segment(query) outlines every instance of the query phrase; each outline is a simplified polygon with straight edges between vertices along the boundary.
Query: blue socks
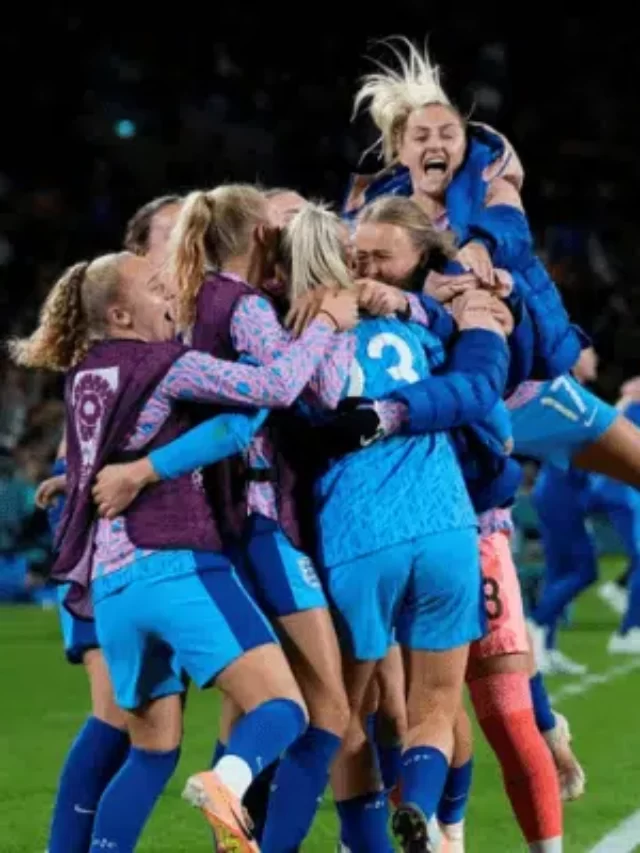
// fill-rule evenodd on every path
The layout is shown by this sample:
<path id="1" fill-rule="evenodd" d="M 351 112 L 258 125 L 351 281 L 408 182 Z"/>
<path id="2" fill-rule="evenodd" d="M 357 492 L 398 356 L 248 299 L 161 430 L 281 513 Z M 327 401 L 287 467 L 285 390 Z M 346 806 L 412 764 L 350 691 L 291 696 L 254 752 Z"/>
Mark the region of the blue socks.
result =
<path id="1" fill-rule="evenodd" d="M 306 731 L 295 743 L 291 745 L 282 759 L 274 778 L 267 813 L 267 818 L 261 841 L 261 850 L 265 853 L 295 853 L 306 837 L 317 811 L 329 779 L 329 770 L 341 742 L 341 738 L 326 730 L 309 726 Z"/>
<path id="2" fill-rule="evenodd" d="M 435 815 L 443 793 L 449 770 L 449 765 L 446 756 L 437 748 L 428 746 L 412 747 L 405 751 L 402 756 L 400 779 L 400 783 L 402 794 L 402 801 L 419 807 L 428 820 Z"/>
<path id="3" fill-rule="evenodd" d="M 530 680 L 530 688 L 534 713 L 536 722 L 538 729 L 542 734 L 554 728 L 556 723 L 555 718 L 550 705 L 549 699 L 541 673 L 537 672 Z"/>
<path id="4" fill-rule="evenodd" d="M 289 699 L 274 699 L 263 703 L 239 719 L 232 729 L 224 755 L 237 757 L 243 760 L 251 769 L 254 778 L 275 761 L 304 731 L 307 724 L 304 712 L 299 704 Z"/>
<path id="5" fill-rule="evenodd" d="M 115 853 L 132 853 L 147 821 L 156 803 L 178 764 L 180 749 L 167 752 L 149 751 L 131 747 L 128 758 L 103 794 L 94 823 L 91 848 L 98 850 L 111 850 Z"/>
<path id="6" fill-rule="evenodd" d="M 376 792 L 337 802 L 336 805 L 341 824 L 341 839 L 343 844 L 347 846 L 352 853 L 393 853 L 393 846 L 388 834 L 389 810 L 387 797 L 384 792 Z"/>
<path id="7" fill-rule="evenodd" d="M 69 751 L 60 777 L 48 844 L 48 853 L 88 853 L 94 820 L 99 801 L 105 789 L 126 758 L 129 748 L 129 739 L 126 733 L 94 717 L 89 717 L 78 734 Z"/>
<path id="8" fill-rule="evenodd" d="M 437 814 L 439 822 L 443 824 L 456 824 L 461 822 L 464 818 L 471 788 L 473 761 L 471 759 L 460 767 L 450 767 L 447 777 L 443 794 L 438 807 Z"/>
<path id="9" fill-rule="evenodd" d="M 402 751 L 402 747 L 400 743 L 387 744 L 380 741 L 377 729 L 377 713 L 367 715 L 365 729 L 369 741 L 374 748 L 378 765 L 385 789 L 390 790 L 395 787 L 399 779 Z"/>
<path id="10" fill-rule="evenodd" d="M 392 790 L 399 781 L 402 756 L 402 748 L 401 744 L 387 745 L 376 742 L 376 748 L 381 776 L 386 790 Z"/>

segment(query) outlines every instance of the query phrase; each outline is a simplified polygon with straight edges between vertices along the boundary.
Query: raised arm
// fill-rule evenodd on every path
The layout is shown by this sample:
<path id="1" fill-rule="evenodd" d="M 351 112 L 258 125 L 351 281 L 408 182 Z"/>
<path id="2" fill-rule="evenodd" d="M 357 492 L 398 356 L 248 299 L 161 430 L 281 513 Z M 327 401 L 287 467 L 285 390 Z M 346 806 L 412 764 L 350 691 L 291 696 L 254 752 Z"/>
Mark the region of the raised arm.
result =
<path id="1" fill-rule="evenodd" d="M 451 350 L 449 360 L 441 373 L 401 388 L 385 400 L 373 401 L 361 398 L 347 398 L 340 405 L 336 416 L 319 426 L 319 436 L 326 434 L 327 445 L 339 448 L 338 456 L 365 446 L 378 438 L 402 431 L 412 434 L 442 431 L 471 424 L 486 418 L 503 395 L 509 367 L 509 351 L 504 339 L 504 330 L 491 312 L 491 296 L 480 291 L 459 297 L 460 301 L 454 309 L 460 332 Z"/>
<path id="2" fill-rule="evenodd" d="M 468 235 L 466 239 L 472 244 L 481 244 L 489 252 L 493 266 L 511 269 L 521 267 L 533 250 L 533 240 L 521 197 L 521 191 L 524 178 L 524 170 L 515 150 L 507 139 L 492 128 L 485 127 L 485 131 L 502 143 L 502 153 L 484 168 L 481 178 L 484 184 L 484 204 L 476 207 L 468 224 Z"/>
<path id="3" fill-rule="evenodd" d="M 419 434 L 443 431 L 476 423 L 486 418 L 501 399 L 507 376 L 509 360 L 507 347 L 499 334 L 483 329 L 471 329 L 461 333 L 453 348 L 446 372 L 409 385 L 392 394 L 391 398 L 374 401 L 362 398 L 347 398 L 341 402 L 335 414 L 314 427 L 314 437 L 317 444 L 324 449 L 329 457 L 339 457 L 367 446 L 378 439 L 400 433 Z"/>

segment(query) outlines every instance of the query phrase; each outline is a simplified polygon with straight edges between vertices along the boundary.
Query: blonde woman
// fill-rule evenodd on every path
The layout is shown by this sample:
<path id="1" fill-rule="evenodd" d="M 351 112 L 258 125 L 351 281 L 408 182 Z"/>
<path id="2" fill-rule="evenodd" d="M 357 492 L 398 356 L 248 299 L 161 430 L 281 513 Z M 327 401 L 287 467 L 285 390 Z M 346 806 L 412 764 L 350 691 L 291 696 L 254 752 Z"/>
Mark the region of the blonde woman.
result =
<path id="1" fill-rule="evenodd" d="M 569 321 L 559 294 L 540 261 L 533 254 L 531 237 L 520 196 L 523 173 L 517 157 L 509 143 L 493 129 L 464 120 L 442 86 L 439 69 L 431 61 L 426 50 L 421 51 L 404 39 L 389 42 L 395 61 L 364 78 L 355 99 L 356 109 L 366 105 L 378 131 L 386 169 L 372 180 L 359 176 L 353 181 L 344 210 L 352 218 L 364 203 L 384 194 L 413 195 L 437 227 L 451 227 L 461 248 L 457 259 L 488 285 L 494 283 L 494 266 L 522 275 L 524 281 L 523 298 L 536 329 L 537 347 L 535 362 L 536 379 L 555 379 L 573 368 L 587 340 Z M 640 486 L 640 432 L 632 422 L 587 392 L 566 375 L 554 385 L 528 384 L 512 400 L 515 439 L 522 443 L 522 453 L 543 460 L 552 452 L 578 467 L 607 475 L 636 487 Z M 541 404 L 543 396 L 552 403 Z"/>
<path id="2" fill-rule="evenodd" d="M 126 759 L 102 794 L 93 823 L 91 845 L 133 850 L 151 811 L 177 764 L 182 731 L 183 672 L 203 688 L 216 681 L 246 712 L 225 757 L 214 770 L 189 781 L 188 797 L 205 811 L 221 847 L 233 842 L 240 851 L 257 850 L 244 822 L 239 802 L 263 762 L 276 757 L 306 726 L 304 703 L 271 629 L 240 584 L 228 560 L 220 552 L 219 532 L 198 480 L 188 475 L 150 489 L 124 515 L 96 522 L 91 485 L 105 460 L 121 453 L 158 448 L 189 426 L 176 401 L 286 406 L 298 395 L 328 346 L 340 321 L 348 325 L 351 311 L 349 299 L 330 298 L 309 339 L 292 344 L 272 366 L 258 367 L 232 364 L 190 351 L 173 341 L 174 325 L 168 302 L 152 266 L 146 259 L 124 252 L 73 265 L 54 286 L 43 307 L 39 326 L 30 338 L 12 343 L 13 358 L 22 366 L 66 371 L 68 497 L 58 536 L 58 553 L 52 577 L 72 584 L 64 602 L 77 617 L 95 617 L 98 642 L 107 665 L 117 704 L 128 712 L 125 717 L 132 744 Z"/>
<path id="3" fill-rule="evenodd" d="M 377 63 L 378 71 L 364 77 L 354 100 L 354 113 L 366 106 L 379 135 L 378 143 L 385 168 L 374 179 L 356 175 L 347 197 L 344 211 L 352 218 L 365 203 L 385 194 L 413 195 L 437 227 L 451 226 L 461 245 L 457 258 L 486 284 L 492 284 L 494 261 L 514 258 L 531 244 L 526 221 L 502 207 L 523 211 L 519 193 L 523 178 L 522 167 L 510 144 L 492 128 L 468 122 L 453 104 L 442 86 L 439 68 L 432 63 L 426 50 L 420 51 L 406 39 L 388 39 L 386 44 L 393 57 L 393 64 Z M 492 222 L 495 213 L 491 208 L 497 208 L 506 221 Z M 509 233 L 494 233 L 501 224 Z"/>
<path id="4" fill-rule="evenodd" d="M 82 664 L 87 672 L 91 699 L 91 714 L 78 732 L 67 754 L 58 785 L 48 844 L 48 853 L 85 853 L 89 846 L 96 809 L 102 793 L 127 756 L 129 745 L 124 712 L 116 706 L 109 674 L 98 642 L 94 622 L 79 619 L 61 605 L 59 611 L 65 656 L 72 665 Z M 165 196 L 151 200 L 136 211 L 127 224 L 123 247 L 134 254 L 146 257 L 155 268 L 161 269 L 165 261 L 168 238 L 180 205 L 179 196 Z M 63 511 L 66 482 L 66 448 L 63 440 L 50 479 L 41 484 L 37 497 L 38 505 L 47 509 L 54 536 Z M 64 600 L 65 587 L 60 587 L 60 601 Z"/>
<path id="5" fill-rule="evenodd" d="M 247 585 L 270 620 L 286 638 L 292 664 L 309 709 L 311 725 L 278 767 L 261 840 L 263 849 L 296 849 L 307 834 L 348 720 L 348 707 L 341 675 L 339 647 L 323 589 L 308 553 L 298 496 L 304 487 L 306 453 L 287 414 L 271 419 L 258 434 L 243 461 L 205 471 L 205 482 L 216 500 L 227 546 Z M 230 184 L 205 192 L 193 192 L 185 201 L 173 235 L 172 274 L 178 288 L 180 328 L 196 348 L 229 359 L 247 358 L 268 365 L 291 340 L 266 292 L 274 278 L 280 219 L 275 206 L 256 187 Z M 323 407 L 335 408 L 347 376 L 353 342 L 338 336 L 319 370 L 312 376 L 305 396 Z M 218 753 L 222 753 L 234 715 L 227 705 Z M 289 203 L 298 204 L 300 199 L 285 194 L 285 218 Z M 354 323 L 357 316 L 357 302 L 352 296 Z"/>

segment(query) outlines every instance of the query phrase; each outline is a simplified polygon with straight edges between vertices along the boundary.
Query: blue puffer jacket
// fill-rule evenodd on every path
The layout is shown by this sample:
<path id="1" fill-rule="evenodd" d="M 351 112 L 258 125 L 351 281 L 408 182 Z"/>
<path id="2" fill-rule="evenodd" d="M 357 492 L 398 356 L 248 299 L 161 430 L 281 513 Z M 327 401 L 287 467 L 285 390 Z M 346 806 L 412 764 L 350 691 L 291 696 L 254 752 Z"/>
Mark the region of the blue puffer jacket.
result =
<path id="1" fill-rule="evenodd" d="M 542 380 L 556 377 L 570 370 L 578 359 L 581 349 L 590 344 L 587 336 L 570 321 L 557 288 L 533 250 L 533 242 L 526 216 L 519 210 L 508 205 L 484 206 L 488 184 L 482 173 L 505 153 L 504 139 L 484 126 L 470 124 L 467 150 L 464 162 L 447 189 L 446 204 L 450 226 L 461 246 L 473 240 L 480 241 L 487 246 L 496 267 L 505 269 L 518 279 L 517 289 L 530 318 L 534 335 L 529 378 Z M 385 170 L 373 179 L 363 194 L 365 204 L 383 195 L 411 196 L 412 190 L 409 172 L 405 167 L 398 165 Z M 344 217 L 351 221 L 357 214 L 358 210 L 352 210 Z"/>
<path id="2" fill-rule="evenodd" d="M 476 513 L 508 505 L 512 502 L 521 481 L 521 466 L 509 455 L 508 448 L 512 436 L 510 415 L 503 401 L 499 398 L 489 409 L 484 402 L 484 387 L 481 394 L 476 393 L 479 417 L 471 423 L 449 430 Z M 420 382 L 403 390 L 396 395 L 407 405 L 409 412 L 409 429 L 414 432 L 425 431 L 433 422 L 432 410 L 443 403 Z M 440 304 L 428 296 L 422 296 L 421 301 L 429 319 L 429 328 L 446 344 L 452 342 L 457 330 L 453 320 Z M 506 367 L 505 349 L 496 347 L 497 337 L 486 332 L 480 339 L 486 348 L 490 343 L 491 349 L 476 350 L 475 359 L 481 357 L 482 361 L 494 354 Z M 466 358 L 461 362 L 459 353 L 452 349 L 450 359 L 441 367 L 440 372 L 477 370 L 478 361 Z M 469 393 L 469 389 L 460 385 L 452 399 Z M 509 362 L 508 378 L 512 378 L 513 353 Z"/>

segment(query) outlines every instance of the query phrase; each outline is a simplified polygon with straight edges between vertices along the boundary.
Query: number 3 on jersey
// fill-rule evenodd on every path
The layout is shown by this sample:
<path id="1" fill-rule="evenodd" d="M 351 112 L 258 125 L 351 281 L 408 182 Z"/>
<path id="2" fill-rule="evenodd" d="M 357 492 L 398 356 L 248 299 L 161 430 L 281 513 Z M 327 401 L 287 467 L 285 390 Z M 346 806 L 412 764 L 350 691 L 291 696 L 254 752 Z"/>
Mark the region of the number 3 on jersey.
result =
<path id="1" fill-rule="evenodd" d="M 374 360 L 381 359 L 385 349 L 390 348 L 394 350 L 398 358 L 398 363 L 386 369 L 388 373 L 396 381 L 408 384 L 418 382 L 421 378 L 414 368 L 413 355 L 408 344 L 396 334 L 385 332 L 374 336 L 369 342 L 367 348 L 367 356 Z M 365 373 L 360 363 L 354 358 L 351 368 L 350 381 L 347 396 L 363 396 L 365 392 Z"/>

